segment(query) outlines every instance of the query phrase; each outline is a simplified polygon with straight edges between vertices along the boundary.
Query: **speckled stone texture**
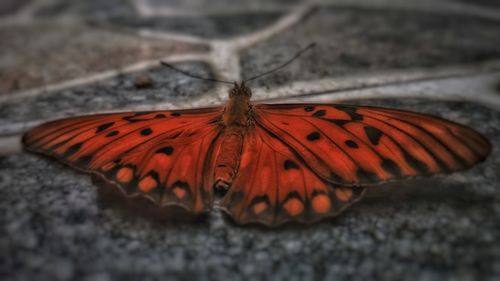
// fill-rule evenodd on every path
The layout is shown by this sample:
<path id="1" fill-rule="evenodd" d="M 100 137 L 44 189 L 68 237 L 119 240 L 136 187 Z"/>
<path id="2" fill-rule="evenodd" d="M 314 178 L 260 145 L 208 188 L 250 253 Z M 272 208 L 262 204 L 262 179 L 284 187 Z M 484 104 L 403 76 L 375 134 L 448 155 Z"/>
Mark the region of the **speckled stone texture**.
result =
<path id="1" fill-rule="evenodd" d="M 207 48 L 196 44 L 185 44 L 165 41 L 140 38 L 124 33 L 113 32 L 109 30 L 96 28 L 86 24 L 60 23 L 41 23 L 33 26 L 14 26 L 0 27 L 0 38 L 6 38 L 0 44 L 0 52 L 4 53 L 8 52 L 10 56 L 3 56 L 0 60 L 0 76 L 2 80 L 0 84 L 0 96 L 14 91 L 27 90 L 50 83 L 60 82 L 70 79 L 76 79 L 93 73 L 121 67 L 141 60 L 154 59 L 158 60 L 165 56 L 192 51 L 202 52 Z"/>
<path id="2" fill-rule="evenodd" d="M 104 196 L 88 177 L 50 159 L 15 149 L 0 149 L 0 280 L 82 280 L 86 281 L 135 280 L 416 280 L 500 281 L 500 111 L 492 105 L 457 100 L 462 88 L 456 87 L 457 97 L 448 94 L 447 101 L 433 87 L 433 95 L 415 98 L 343 100 L 350 103 L 391 107 L 433 114 L 470 126 L 483 133 L 493 144 L 492 154 L 485 161 L 467 171 L 393 183 L 369 190 L 364 198 L 338 217 L 309 226 L 289 225 L 273 229 L 256 226 L 239 226 L 228 220 L 216 206 L 206 218 L 194 221 L 165 221 L 146 217 L 128 209 L 126 201 Z M 236 5 L 234 1 L 218 0 L 209 5 L 201 1 L 151 0 L 109 1 L 64 1 L 32 0 L 0 3 L 0 14 L 9 14 L 9 20 L 0 20 L 0 48 L 16 42 L 6 42 L 5 30 L 25 30 L 16 40 L 30 42 L 30 34 L 47 25 L 87 29 L 89 19 L 93 24 L 91 34 L 76 34 L 74 43 L 61 41 L 61 48 L 55 48 L 54 41 L 34 42 L 24 49 L 6 49 L 0 53 L 0 73 L 6 73 L 0 83 L 0 147 L 13 138 L 18 142 L 23 131 L 34 123 L 63 116 L 162 105 L 204 106 L 221 102 L 226 86 L 191 79 L 155 64 L 120 75 L 121 67 L 171 55 L 170 47 L 175 45 L 174 55 L 206 55 L 211 57 L 175 58 L 176 66 L 200 75 L 221 78 L 219 70 L 239 71 L 245 78 L 273 66 L 291 56 L 301 47 L 313 41 L 319 45 L 282 71 L 256 82 L 253 87 L 266 86 L 269 93 L 277 86 L 285 87 L 296 80 L 316 85 L 318 80 L 361 74 L 376 77 L 385 71 L 405 73 L 418 69 L 424 74 L 445 67 L 451 71 L 466 66 L 472 71 L 462 76 L 470 78 L 481 76 L 478 65 L 486 62 L 495 63 L 500 57 L 500 14 L 494 1 L 422 1 L 404 9 L 394 8 L 399 0 L 357 1 L 351 6 L 344 1 L 323 1 L 270 36 L 260 34 L 291 13 L 301 14 L 294 8 L 300 1 L 253 1 Z M 262 39 L 237 51 L 235 61 L 213 51 L 221 42 L 256 34 Z M 441 83 L 431 76 L 425 84 L 411 84 L 397 80 L 396 87 L 426 94 L 426 85 Z M 137 56 L 114 56 L 114 41 L 101 34 L 113 34 L 123 46 L 141 54 Z M 465 5 L 490 8 L 488 19 L 462 9 Z M 30 50 L 27 54 L 43 54 L 34 66 L 24 67 L 24 50 Z M 60 82 L 89 76 L 96 77 L 76 86 L 65 86 Z M 450 5 L 450 13 L 432 9 L 433 3 Z M 137 78 L 148 76 L 153 83 L 137 88 Z M 90 54 L 87 46 L 99 46 L 101 55 Z M 318 91 L 322 98 L 346 92 Z M 99 76 L 102 71 L 117 71 L 114 77 Z M 2 71 L 2 65 L 13 66 L 18 72 Z M 155 31 L 156 36 L 145 36 L 139 30 Z M 489 72 L 500 80 L 500 67 Z M 355 87 L 371 91 L 361 80 Z M 69 60 L 75 52 L 82 61 Z M 149 53 L 151 41 L 159 47 Z M 55 33 L 53 38 L 63 38 L 65 33 Z M 499 89 L 491 99 L 500 99 Z M 478 86 L 477 95 L 487 90 Z M 32 77 L 44 78 L 32 84 Z M 76 62 L 90 67 L 80 69 Z M 299 98 L 314 100 L 314 95 Z M 67 66 L 75 72 L 66 73 Z M 230 61 L 241 62 L 236 67 Z"/>
<path id="3" fill-rule="evenodd" d="M 256 69 L 262 71 L 286 59 L 291 49 L 296 51 L 312 42 L 316 43 L 317 47 L 291 66 L 281 71 L 259 80 L 257 84 L 270 86 L 294 80 L 315 79 L 327 76 L 336 77 L 383 70 L 413 68 L 421 67 L 426 68 L 464 63 L 477 62 L 500 58 L 500 37 L 498 33 L 500 22 L 469 16 L 448 15 L 440 12 L 427 12 L 336 7 L 325 7 L 314 12 L 303 22 L 272 38 L 244 51 L 241 59 L 244 79 L 254 75 Z"/>
<path id="4" fill-rule="evenodd" d="M 128 27 L 131 28 L 146 28 L 154 31 L 169 32 L 180 32 L 192 35 L 200 36 L 206 38 L 215 38 L 237 36 L 265 27 L 280 17 L 283 14 L 274 12 L 262 13 L 256 13 L 249 13 L 230 15 L 232 14 L 220 15 L 196 16 L 174 17 L 153 17 L 146 19 L 142 19 L 132 20 L 126 17 L 121 17 L 111 18 L 109 22 L 122 28 Z"/>
<path id="5" fill-rule="evenodd" d="M 15 121 L 33 121 L 42 118 L 47 119 L 100 110 L 114 110 L 135 105 L 141 105 L 170 100 L 184 100 L 188 98 L 195 98 L 204 94 L 214 85 L 205 81 L 191 79 L 166 67 L 159 66 L 150 70 L 121 75 L 89 85 L 52 92 L 43 95 L 16 100 L 0 104 L 0 125 Z M 185 71 L 195 71 L 202 76 L 211 77 L 205 64 L 189 62 L 175 65 Z M 144 75 L 150 76 L 153 82 L 150 87 L 139 89 L 133 84 L 136 79 Z"/>

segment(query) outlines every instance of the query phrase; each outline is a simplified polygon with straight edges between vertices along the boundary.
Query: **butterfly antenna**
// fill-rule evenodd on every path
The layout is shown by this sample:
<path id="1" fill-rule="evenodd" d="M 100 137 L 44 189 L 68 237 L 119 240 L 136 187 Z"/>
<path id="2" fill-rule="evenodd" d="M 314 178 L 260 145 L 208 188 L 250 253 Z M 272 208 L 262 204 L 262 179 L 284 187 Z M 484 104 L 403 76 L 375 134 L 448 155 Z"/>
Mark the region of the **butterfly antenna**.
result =
<path id="1" fill-rule="evenodd" d="M 244 83 L 251 81 L 256 79 L 274 72 L 279 70 L 285 67 L 296 59 L 300 56 L 305 52 L 312 48 L 316 45 L 316 43 L 312 43 L 307 46 L 294 55 L 294 56 L 281 65 L 275 68 L 255 76 L 248 79 L 244 80 Z"/>
<path id="2" fill-rule="evenodd" d="M 227 81 L 210 78 L 202 77 L 183 70 L 176 67 L 166 62 L 162 61 L 161 60 L 161 65 L 165 66 L 183 74 L 186 76 L 197 79 L 202 80 L 216 82 L 231 84 L 234 84 L 234 82 Z"/>

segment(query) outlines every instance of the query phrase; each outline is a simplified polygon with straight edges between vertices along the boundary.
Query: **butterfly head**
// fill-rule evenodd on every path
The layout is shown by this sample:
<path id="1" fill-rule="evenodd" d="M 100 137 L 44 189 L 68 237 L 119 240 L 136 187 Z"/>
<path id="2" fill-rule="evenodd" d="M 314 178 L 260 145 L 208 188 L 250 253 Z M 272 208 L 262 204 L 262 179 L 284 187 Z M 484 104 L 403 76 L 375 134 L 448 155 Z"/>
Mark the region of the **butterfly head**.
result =
<path id="1" fill-rule="evenodd" d="M 234 86 L 233 87 L 229 92 L 229 97 L 232 98 L 241 97 L 249 99 L 252 95 L 252 93 L 251 89 L 244 84 L 244 82 L 242 82 L 239 84 L 236 82 L 234 82 Z"/>

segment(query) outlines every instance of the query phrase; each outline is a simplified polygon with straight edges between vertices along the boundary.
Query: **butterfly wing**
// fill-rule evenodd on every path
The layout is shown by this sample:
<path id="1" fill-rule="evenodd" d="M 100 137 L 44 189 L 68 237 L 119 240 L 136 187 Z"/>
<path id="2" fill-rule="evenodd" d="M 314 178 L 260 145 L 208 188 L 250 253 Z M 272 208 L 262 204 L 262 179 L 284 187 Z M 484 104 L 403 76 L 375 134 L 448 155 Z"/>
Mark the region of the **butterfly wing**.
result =
<path id="1" fill-rule="evenodd" d="M 211 169 L 208 165 L 213 145 L 219 133 L 218 123 L 222 113 L 221 109 L 210 108 L 193 110 L 105 114 L 69 118 L 46 123 L 34 128 L 26 133 L 23 138 L 23 143 L 28 150 L 41 153 L 55 158 L 77 169 L 100 176 L 106 181 L 116 186 L 128 196 L 143 196 L 163 206 L 177 205 L 195 213 L 202 213 L 210 209 L 213 195 L 211 187 L 207 185 Z"/>
<path id="2" fill-rule="evenodd" d="M 304 160 L 305 164 L 324 180 L 338 185 L 349 186 L 371 185 L 395 179 L 440 173 L 447 173 L 467 168 L 485 159 L 491 149 L 490 141 L 472 129 L 438 117 L 400 110 L 365 106 L 343 105 L 287 104 L 289 105 L 258 105 L 254 107 L 256 122 L 287 145 Z"/>
<path id="3" fill-rule="evenodd" d="M 226 212 L 236 221 L 240 223 L 250 223 L 254 222 L 274 226 L 290 221 L 313 222 L 325 217 L 332 216 L 339 213 L 348 206 L 356 201 L 362 196 L 363 188 L 344 188 L 323 180 L 310 170 L 299 156 L 287 145 L 283 141 L 259 126 L 255 126 L 245 134 L 240 164 L 238 171 L 231 187 L 222 200 L 221 207 Z"/>

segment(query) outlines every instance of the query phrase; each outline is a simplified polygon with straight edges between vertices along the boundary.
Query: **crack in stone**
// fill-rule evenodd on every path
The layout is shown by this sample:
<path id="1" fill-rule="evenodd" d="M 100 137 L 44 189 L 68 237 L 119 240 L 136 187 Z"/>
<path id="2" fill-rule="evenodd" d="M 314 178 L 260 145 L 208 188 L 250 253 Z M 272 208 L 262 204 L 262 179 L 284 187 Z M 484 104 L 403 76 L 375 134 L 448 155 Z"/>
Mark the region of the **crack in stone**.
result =
<path id="1" fill-rule="evenodd" d="M 204 54 L 182 54 L 180 55 L 169 56 L 156 60 L 147 60 L 132 64 L 118 69 L 114 69 L 102 72 L 84 76 L 84 77 L 65 81 L 60 83 L 46 85 L 41 87 L 11 94 L 9 95 L 0 96 L 0 103 L 30 97 L 34 97 L 39 95 L 75 87 L 85 85 L 119 76 L 124 74 L 136 72 L 160 66 L 159 61 L 164 61 L 172 63 L 196 61 L 205 62 L 209 61 L 208 57 Z"/>
<path id="2" fill-rule="evenodd" d="M 312 10 L 312 7 L 308 5 L 300 5 L 290 13 L 284 16 L 273 24 L 263 30 L 257 31 L 246 36 L 237 37 L 233 39 L 219 40 L 215 40 L 199 38 L 195 36 L 155 32 L 139 30 L 138 35 L 152 36 L 156 39 L 168 40 L 181 43 L 203 43 L 210 46 L 211 51 L 207 54 L 203 54 L 197 53 L 169 56 L 159 60 L 150 60 L 136 63 L 122 68 L 89 75 L 84 77 L 58 83 L 51 84 L 36 88 L 3 96 L 0 96 L 0 103 L 12 100 L 40 95 L 45 93 L 91 83 L 114 77 L 121 74 L 148 69 L 157 66 L 160 60 L 164 60 L 170 62 L 179 62 L 197 60 L 208 63 L 214 71 L 214 76 L 237 81 L 240 80 L 239 51 L 268 38 L 295 24 Z M 211 91 L 205 94 L 210 95 L 225 96 L 226 88 L 219 87 L 215 87 L 215 91 Z"/>

